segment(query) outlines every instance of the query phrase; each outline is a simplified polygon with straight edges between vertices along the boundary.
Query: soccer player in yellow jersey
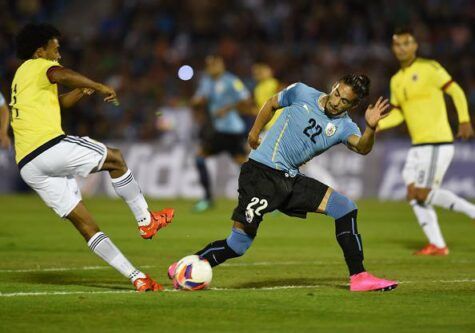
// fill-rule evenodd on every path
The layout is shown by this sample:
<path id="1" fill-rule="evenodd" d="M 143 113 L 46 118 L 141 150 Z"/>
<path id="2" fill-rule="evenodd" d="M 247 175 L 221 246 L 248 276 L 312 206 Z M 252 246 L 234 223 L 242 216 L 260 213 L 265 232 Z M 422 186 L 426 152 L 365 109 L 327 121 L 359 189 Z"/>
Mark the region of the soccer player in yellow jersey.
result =
<path id="1" fill-rule="evenodd" d="M 384 130 L 398 125 L 405 121 L 407 125 L 413 146 L 409 151 L 403 171 L 403 177 L 407 187 L 407 198 L 413 208 L 418 221 L 429 241 L 428 245 L 414 254 L 421 255 L 447 255 L 449 251 L 439 227 L 436 213 L 433 205 L 465 214 L 475 220 L 475 205 L 447 190 L 440 188 L 443 178 L 451 162 L 454 152 L 453 142 L 454 138 L 449 124 L 443 94 L 446 93 L 451 96 L 457 111 L 459 123 L 457 137 L 465 140 L 473 137 L 473 129 L 470 121 L 465 94 L 461 88 L 437 61 L 416 57 L 418 45 L 411 30 L 400 30 L 393 35 L 392 48 L 401 68 L 391 79 L 390 83 L 391 103 L 393 108 L 389 116 L 379 122 L 378 130 Z"/>
<path id="2" fill-rule="evenodd" d="M 162 289 L 160 285 L 133 266 L 105 234 L 100 231 L 98 226 L 82 201 L 80 192 L 74 176 L 86 176 L 93 172 L 106 171 L 110 174 L 113 187 L 118 195 L 126 201 L 135 216 L 142 238 L 150 239 L 162 227 L 170 223 L 173 216 L 173 209 L 167 209 L 157 212 L 150 212 L 139 186 L 134 179 L 119 150 L 107 147 L 103 144 L 87 137 L 78 137 L 65 135 L 61 126 L 60 107 L 71 107 L 85 95 L 96 91 L 105 96 L 104 101 L 118 104 L 115 90 L 105 85 L 94 81 L 59 64 L 59 31 L 51 25 L 43 24 L 29 24 L 21 30 L 16 39 L 18 57 L 24 61 L 16 71 L 12 84 L 11 111 L 12 109 L 11 124 L 14 134 L 16 158 L 22 179 L 60 216 L 69 220 L 85 239 L 91 250 L 126 277 L 130 279 L 138 291 L 156 291 Z M 58 96 L 58 84 L 75 89 L 68 93 Z"/>
<path id="3" fill-rule="evenodd" d="M 278 80 L 273 76 L 273 72 L 271 67 L 267 64 L 263 63 L 257 63 L 252 66 L 252 73 L 254 78 L 257 83 L 253 91 L 255 107 L 256 112 L 255 110 L 254 114 L 257 115 L 258 111 L 260 110 L 267 100 L 279 92 L 283 88 Z M 269 122 L 265 127 L 264 130 L 268 130 L 275 122 L 281 113 L 281 110 L 277 110 L 272 118 Z"/>

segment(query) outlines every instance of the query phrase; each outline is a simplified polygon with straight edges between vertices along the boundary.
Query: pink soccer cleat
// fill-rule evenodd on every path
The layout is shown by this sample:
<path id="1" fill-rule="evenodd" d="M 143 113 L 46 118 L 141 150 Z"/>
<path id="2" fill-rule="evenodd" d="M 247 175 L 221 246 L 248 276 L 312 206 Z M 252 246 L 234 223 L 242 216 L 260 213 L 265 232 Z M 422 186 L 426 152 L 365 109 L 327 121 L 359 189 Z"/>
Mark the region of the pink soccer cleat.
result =
<path id="1" fill-rule="evenodd" d="M 396 288 L 398 286 L 398 282 L 389 280 L 381 279 L 376 277 L 372 275 L 367 272 L 360 272 L 362 273 L 352 275 L 350 278 L 350 291 L 389 291 Z"/>
<path id="2" fill-rule="evenodd" d="M 171 264 L 168 269 L 168 276 L 170 280 L 171 278 L 173 285 L 174 289 L 181 289 L 181 288 L 178 283 L 176 279 L 175 280 L 176 267 L 178 262 L 174 262 L 176 263 Z"/>
<path id="3" fill-rule="evenodd" d="M 171 264 L 168 269 L 168 275 L 169 279 L 173 279 L 174 278 L 177 264 L 177 262 L 175 262 Z"/>

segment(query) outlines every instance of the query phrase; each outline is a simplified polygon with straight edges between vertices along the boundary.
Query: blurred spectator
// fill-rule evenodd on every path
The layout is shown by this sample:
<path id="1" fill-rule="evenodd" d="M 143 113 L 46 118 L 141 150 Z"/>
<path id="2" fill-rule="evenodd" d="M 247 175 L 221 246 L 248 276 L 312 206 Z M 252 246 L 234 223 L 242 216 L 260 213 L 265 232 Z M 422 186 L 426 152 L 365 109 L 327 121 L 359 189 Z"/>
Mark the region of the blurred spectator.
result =
<path id="1" fill-rule="evenodd" d="M 395 26 L 409 25 L 413 27 L 420 42 L 421 56 L 431 57 L 441 62 L 466 91 L 473 117 L 475 108 L 475 45 L 472 41 L 475 33 L 475 2 L 468 0 L 437 0 L 368 2 L 363 0 L 286 1 L 256 0 L 227 1 L 213 0 L 194 1 L 190 0 L 177 1 L 121 0 L 110 1 L 72 0 L 26 0 L 12 1 L 0 0 L 0 88 L 8 100 L 10 83 L 18 63 L 14 54 L 13 36 L 27 21 L 48 21 L 57 25 L 64 34 L 62 45 L 63 63 L 96 79 L 105 81 L 117 88 L 121 102 L 121 108 L 113 108 L 102 103 L 96 97 L 82 102 L 64 115 L 64 126 L 70 134 L 82 135 L 86 133 L 98 139 L 123 139 L 152 140 L 160 135 L 160 127 L 155 126 L 157 108 L 167 106 L 167 102 L 180 95 L 181 104 L 187 103 L 196 86 L 196 80 L 182 81 L 177 79 L 176 72 L 181 65 L 186 63 L 197 69 L 204 67 L 204 56 L 213 50 L 223 56 L 229 68 L 247 83 L 252 82 L 251 66 L 256 60 L 270 65 L 281 82 L 302 81 L 320 89 L 330 89 L 326 85 L 347 72 L 365 72 L 372 80 L 372 96 L 388 94 L 388 80 L 398 66 L 389 49 L 391 33 Z M 456 112 L 449 112 L 454 120 Z"/>

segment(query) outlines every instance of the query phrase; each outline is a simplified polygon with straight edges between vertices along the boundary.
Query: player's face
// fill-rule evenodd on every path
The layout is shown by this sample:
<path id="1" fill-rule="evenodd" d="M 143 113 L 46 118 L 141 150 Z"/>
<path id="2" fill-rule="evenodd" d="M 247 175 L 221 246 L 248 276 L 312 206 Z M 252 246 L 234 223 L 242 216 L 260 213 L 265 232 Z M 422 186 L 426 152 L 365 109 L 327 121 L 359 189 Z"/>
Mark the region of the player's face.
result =
<path id="1" fill-rule="evenodd" d="M 223 60 L 219 57 L 210 56 L 206 58 L 206 72 L 213 77 L 218 76 L 223 73 L 225 69 Z"/>
<path id="2" fill-rule="evenodd" d="M 50 40 L 49 40 L 46 46 L 47 47 L 41 47 L 38 52 L 38 56 L 42 58 L 54 61 L 58 61 L 62 58 L 59 52 L 59 47 L 60 47 L 58 39 L 54 38 Z"/>
<path id="3" fill-rule="evenodd" d="M 335 85 L 330 93 L 326 102 L 325 107 L 326 112 L 331 114 L 336 115 L 349 110 L 355 106 L 357 100 L 357 96 L 352 90 L 351 86 L 345 84 L 340 82 Z"/>
<path id="4" fill-rule="evenodd" d="M 393 35 L 392 45 L 392 49 L 397 59 L 401 62 L 410 60 L 414 58 L 417 50 L 418 45 L 414 38 L 411 34 L 403 34 L 399 35 Z"/>
<path id="5" fill-rule="evenodd" d="M 266 79 L 272 77 L 272 70 L 268 66 L 260 64 L 255 64 L 257 65 L 253 65 L 252 70 L 253 76 L 256 81 L 258 81 L 258 82 Z"/>

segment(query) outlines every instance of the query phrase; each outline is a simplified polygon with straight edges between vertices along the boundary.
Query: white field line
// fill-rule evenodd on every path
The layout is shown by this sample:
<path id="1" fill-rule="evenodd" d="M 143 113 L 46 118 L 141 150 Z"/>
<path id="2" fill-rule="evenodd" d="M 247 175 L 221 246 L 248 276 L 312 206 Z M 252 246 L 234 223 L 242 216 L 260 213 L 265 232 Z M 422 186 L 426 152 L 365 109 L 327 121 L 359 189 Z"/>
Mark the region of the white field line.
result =
<path id="1" fill-rule="evenodd" d="M 223 263 L 220 267 L 243 267 L 266 266 L 281 266 L 304 265 L 339 265 L 344 264 L 343 260 L 339 261 L 272 261 L 240 263 L 242 262 Z M 51 267 L 43 268 L 39 267 L 35 268 L 15 269 L 0 269 L 0 273 L 17 273 L 40 272 L 51 272 L 91 270 L 102 270 L 113 269 L 109 266 L 83 266 L 81 267 Z M 402 261 L 380 260 L 372 260 L 371 264 L 399 264 L 403 263 Z M 448 264 L 462 264 L 475 263 L 475 260 L 450 260 Z M 138 268 L 155 268 L 160 266 L 152 265 L 146 265 L 140 266 L 139 264 Z"/>
<path id="2" fill-rule="evenodd" d="M 34 292 L 28 292 L 0 293 L 0 297 L 14 297 L 37 296 L 50 296 L 73 295 L 111 294 L 138 294 L 133 290 L 111 290 L 109 291 L 56 291 Z M 208 290 L 214 292 L 231 291 L 269 291 L 295 289 L 312 289 L 321 288 L 323 285 L 289 285 L 285 286 L 264 287 L 256 288 L 211 288 Z M 464 283 L 475 283 L 475 279 L 461 279 L 459 280 L 435 280 L 423 281 L 425 280 L 417 281 L 403 281 L 399 284 L 414 284 L 441 283 L 445 284 Z M 179 292 L 179 291 L 172 289 L 167 289 L 163 292 Z M 335 284 L 335 286 L 347 286 L 347 284 Z"/>

